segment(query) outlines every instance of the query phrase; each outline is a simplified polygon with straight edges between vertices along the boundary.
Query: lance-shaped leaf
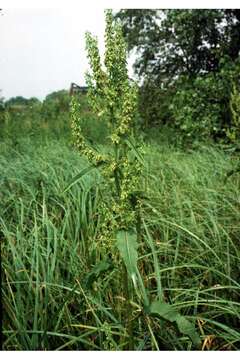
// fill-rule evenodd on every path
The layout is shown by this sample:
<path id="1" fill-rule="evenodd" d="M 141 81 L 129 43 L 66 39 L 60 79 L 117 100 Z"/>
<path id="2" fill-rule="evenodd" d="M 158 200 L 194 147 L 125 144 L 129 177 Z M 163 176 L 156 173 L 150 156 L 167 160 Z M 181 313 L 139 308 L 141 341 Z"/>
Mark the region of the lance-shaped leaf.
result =
<path id="1" fill-rule="evenodd" d="M 193 323 L 186 319 L 187 318 L 183 316 L 170 304 L 165 303 L 158 301 L 154 301 L 150 306 L 148 311 L 149 315 L 153 315 L 158 316 L 166 320 L 171 322 L 175 322 L 177 326 L 179 331 L 184 335 L 187 335 L 192 341 L 194 345 L 199 346 L 201 342 L 201 341 Z"/>
<path id="2" fill-rule="evenodd" d="M 91 165 L 87 167 L 82 170 L 74 177 L 73 177 L 66 187 L 64 188 L 63 193 L 67 191 L 75 184 L 85 175 L 97 167 L 93 166 L 95 165 Z"/>
<path id="3" fill-rule="evenodd" d="M 117 234 L 117 247 L 123 260 L 126 267 L 128 273 L 132 280 L 135 286 L 136 283 L 137 273 L 137 261 L 138 257 L 137 250 L 138 245 L 137 242 L 137 236 L 136 234 L 125 231 L 119 231 Z"/>

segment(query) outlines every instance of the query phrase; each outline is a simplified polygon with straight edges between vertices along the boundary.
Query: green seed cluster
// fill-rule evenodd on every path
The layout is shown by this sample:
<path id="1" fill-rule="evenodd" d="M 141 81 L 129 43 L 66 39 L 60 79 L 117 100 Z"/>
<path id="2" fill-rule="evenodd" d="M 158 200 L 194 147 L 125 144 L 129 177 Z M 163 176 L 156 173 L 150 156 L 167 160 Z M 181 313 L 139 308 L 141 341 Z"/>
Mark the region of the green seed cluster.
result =
<path id="1" fill-rule="evenodd" d="M 81 118 L 79 105 L 73 97 L 71 108 L 72 120 L 72 129 L 73 135 L 77 149 L 87 158 L 89 162 L 96 166 L 102 165 L 101 170 L 108 192 L 108 198 L 102 202 L 102 207 L 101 212 L 104 213 L 105 219 L 102 230 L 101 240 L 110 244 L 117 230 L 131 230 L 135 228 L 136 224 L 136 214 L 141 200 L 136 199 L 136 195 L 141 177 L 142 166 L 134 152 L 137 146 L 129 146 L 134 141 L 134 127 L 137 105 L 137 87 L 133 82 L 129 80 L 127 72 L 126 47 L 122 33 L 121 27 L 113 19 L 112 12 L 108 10 L 106 14 L 105 47 L 106 47 L 104 63 L 102 66 L 99 53 L 97 39 L 93 37 L 90 33 L 86 33 L 86 47 L 91 68 L 91 72 L 87 74 L 86 80 L 88 87 L 88 96 L 89 102 L 93 111 L 98 116 L 104 116 L 107 121 L 111 131 L 110 139 L 112 144 L 112 151 L 110 155 L 101 154 L 90 146 L 82 133 L 80 124 Z"/>
<path id="2" fill-rule="evenodd" d="M 88 161 L 96 166 L 106 162 L 107 161 L 107 157 L 101 154 L 88 145 L 86 140 L 82 133 L 78 115 L 80 112 L 79 104 L 76 99 L 76 98 L 73 97 L 71 101 L 71 116 L 72 120 L 71 125 L 74 142 L 76 147 L 80 153 L 87 157 Z"/>

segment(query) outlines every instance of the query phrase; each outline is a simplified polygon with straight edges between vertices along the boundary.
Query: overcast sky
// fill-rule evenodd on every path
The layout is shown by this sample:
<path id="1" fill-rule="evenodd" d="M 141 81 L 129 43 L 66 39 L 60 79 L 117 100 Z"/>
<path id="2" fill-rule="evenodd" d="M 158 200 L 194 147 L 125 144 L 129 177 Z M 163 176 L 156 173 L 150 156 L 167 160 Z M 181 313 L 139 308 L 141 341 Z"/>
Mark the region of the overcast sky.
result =
<path id="1" fill-rule="evenodd" d="M 42 99 L 49 93 L 56 90 L 65 89 L 69 89 L 71 81 L 84 86 L 84 74 L 88 68 L 88 64 L 86 56 L 84 35 L 87 30 L 98 36 L 101 54 L 104 50 L 104 10 L 84 7 L 81 9 L 66 9 L 62 8 L 54 9 L 29 9 L 8 9 L 4 10 L 4 15 L 0 15 L 0 33 L 1 39 L 0 48 L 0 88 L 2 91 L 1 95 L 6 99 L 11 97 L 20 95 L 26 97 L 30 97 L 35 96 Z"/>

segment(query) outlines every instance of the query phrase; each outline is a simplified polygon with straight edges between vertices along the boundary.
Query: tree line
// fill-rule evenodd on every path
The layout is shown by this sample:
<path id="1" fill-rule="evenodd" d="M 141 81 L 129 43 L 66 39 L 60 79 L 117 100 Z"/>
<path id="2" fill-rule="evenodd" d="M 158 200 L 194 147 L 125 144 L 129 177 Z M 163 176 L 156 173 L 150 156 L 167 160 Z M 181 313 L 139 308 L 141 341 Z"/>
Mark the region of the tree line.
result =
<path id="1" fill-rule="evenodd" d="M 219 140 L 229 140 L 237 138 L 237 134 L 229 138 L 228 134 L 234 130 L 236 133 L 236 113 L 233 117 L 232 108 L 238 111 L 238 100 L 240 84 L 239 78 L 240 70 L 240 9 L 217 9 L 205 10 L 199 9 L 185 10 L 173 9 L 169 10 L 147 9 L 125 9 L 118 12 L 115 16 L 122 24 L 125 38 L 129 52 L 134 51 L 136 58 L 134 66 L 135 73 L 141 81 L 139 108 L 143 120 L 142 124 L 144 128 L 166 124 L 174 127 L 186 138 L 210 137 Z M 240 122 L 238 112 L 238 127 Z"/>

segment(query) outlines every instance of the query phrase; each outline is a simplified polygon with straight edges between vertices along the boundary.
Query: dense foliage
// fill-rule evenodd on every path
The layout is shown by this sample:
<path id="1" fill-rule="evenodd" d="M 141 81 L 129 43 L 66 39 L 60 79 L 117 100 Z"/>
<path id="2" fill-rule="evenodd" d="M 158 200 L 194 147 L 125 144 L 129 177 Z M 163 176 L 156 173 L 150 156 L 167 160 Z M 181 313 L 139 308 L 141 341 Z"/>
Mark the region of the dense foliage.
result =
<path id="1" fill-rule="evenodd" d="M 233 89 L 231 95 L 230 101 L 231 119 L 231 126 L 227 129 L 226 133 L 232 142 L 237 142 L 240 138 L 240 87 L 235 84 L 233 84 Z"/>
<path id="2" fill-rule="evenodd" d="M 86 168 L 87 162 L 69 144 L 64 130 L 57 139 L 52 132 L 45 138 L 45 131 L 41 129 L 41 134 L 30 137 L 13 131 L 16 141 L 6 137 L 0 141 L 1 202 L 0 213 L 2 272 L 3 335 L 3 350 L 123 350 L 130 339 L 123 325 L 125 298 L 119 273 L 120 262 L 114 266 L 110 257 L 99 264 L 106 254 L 105 248 L 98 243 L 104 214 L 99 214 L 101 199 L 99 175 L 95 172 L 87 174 L 67 191 L 63 192 L 73 177 Z M 144 201 L 142 215 L 148 235 L 143 237 L 140 244 L 138 263 L 145 285 L 153 299 L 158 295 L 156 283 L 161 282 L 164 292 L 164 299 L 192 321 L 201 336 L 203 350 L 232 350 L 240 348 L 239 320 L 239 236 L 240 232 L 239 189 L 240 183 L 239 172 L 226 179 L 226 174 L 237 166 L 237 157 L 216 147 L 200 145 L 197 151 L 188 153 L 172 146 L 166 141 L 168 137 L 166 133 L 153 142 L 150 137 L 144 146 L 146 174 L 151 191 Z M 139 319 L 140 309 L 137 303 L 132 302 L 132 319 L 135 350 L 181 350 L 194 349 L 188 337 L 180 334 L 172 323 L 154 317 L 145 323 Z M 110 148 L 100 146 L 107 153 Z"/>
<path id="3" fill-rule="evenodd" d="M 196 10 L 141 10 L 127 9 L 119 12 L 116 16 L 122 23 L 129 50 L 135 50 L 136 58 L 135 71 L 144 81 L 142 87 L 139 107 L 145 128 L 167 123 L 171 126 L 175 127 L 187 142 L 206 137 L 228 141 L 233 141 L 232 137 L 225 137 L 226 133 L 231 133 L 231 123 L 230 103 L 231 93 L 235 85 L 239 86 L 240 14 L 240 10 Z"/>
<path id="4" fill-rule="evenodd" d="M 235 62 L 239 55 L 240 46 L 239 42 L 240 34 L 240 10 L 223 10 L 219 9 L 205 10 L 194 9 L 190 10 L 180 10 L 174 9 L 168 10 L 126 9 L 119 12 L 116 16 L 121 19 L 129 50 L 137 49 L 137 57 L 135 65 L 137 73 L 144 76 L 154 78 L 160 82 L 171 82 L 175 79 L 177 75 L 187 75 L 191 77 L 195 77 L 200 73 L 207 72 L 218 71 L 219 62 L 223 56 L 229 56 L 230 60 Z"/>
<path id="5" fill-rule="evenodd" d="M 177 90 L 172 100 L 170 107 L 173 113 L 174 123 L 181 131 L 183 135 L 188 137 L 189 141 L 193 141 L 197 139 L 206 138 L 222 139 L 226 140 L 226 132 L 231 131 L 232 128 L 230 100 L 234 87 L 236 92 L 236 85 L 239 79 L 240 63 L 233 64 L 226 60 L 221 63 L 219 72 L 211 72 L 207 74 L 199 76 L 191 80 L 185 77 L 178 78 L 177 86 Z"/>

